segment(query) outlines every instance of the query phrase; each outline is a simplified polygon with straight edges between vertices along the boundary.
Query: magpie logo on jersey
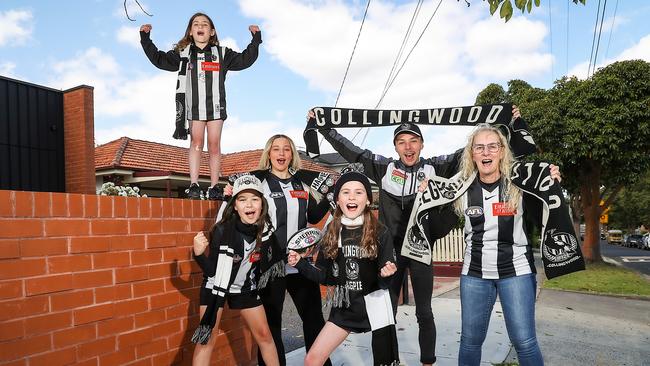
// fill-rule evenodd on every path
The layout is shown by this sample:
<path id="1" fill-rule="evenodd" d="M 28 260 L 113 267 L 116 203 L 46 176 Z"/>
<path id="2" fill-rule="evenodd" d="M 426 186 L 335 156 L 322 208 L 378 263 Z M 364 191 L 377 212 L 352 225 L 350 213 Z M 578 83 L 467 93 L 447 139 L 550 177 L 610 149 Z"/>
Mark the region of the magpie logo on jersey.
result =
<path id="1" fill-rule="evenodd" d="M 550 238 L 543 247 L 543 255 L 549 260 L 555 263 L 563 262 L 575 256 L 577 252 L 578 244 L 576 237 L 574 235 L 564 232 L 558 232 L 554 230 L 549 230 L 548 237 Z"/>
<path id="2" fill-rule="evenodd" d="M 472 218 L 475 218 L 483 216 L 484 212 L 483 213 L 483 208 L 479 206 L 470 206 L 465 210 L 465 214 Z"/>
<path id="3" fill-rule="evenodd" d="M 363 290 L 363 286 L 361 281 L 359 279 L 359 264 L 355 259 L 351 258 L 347 258 L 345 262 L 346 272 L 346 276 L 347 280 L 345 286 L 346 289 L 352 290 L 359 291 Z"/>

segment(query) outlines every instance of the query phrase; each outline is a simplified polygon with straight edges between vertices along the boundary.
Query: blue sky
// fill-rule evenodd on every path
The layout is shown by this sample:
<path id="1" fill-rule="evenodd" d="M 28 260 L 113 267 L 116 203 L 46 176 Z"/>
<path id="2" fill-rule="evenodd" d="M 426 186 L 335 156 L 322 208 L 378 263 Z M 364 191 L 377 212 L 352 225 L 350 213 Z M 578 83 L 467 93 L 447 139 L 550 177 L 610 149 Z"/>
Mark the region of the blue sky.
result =
<path id="1" fill-rule="evenodd" d="M 123 136 L 187 147 L 188 142 L 172 140 L 173 125 L 175 73 L 161 71 L 151 65 L 140 48 L 138 31 L 140 24 L 151 23 L 153 27 L 151 37 L 160 49 L 168 50 L 182 36 L 189 17 L 196 11 L 206 12 L 214 21 L 222 44 L 239 51 L 250 42 L 249 24 L 258 24 L 264 33 L 259 60 L 248 70 L 229 73 L 226 85 L 229 115 L 222 137 L 223 153 L 260 148 L 269 136 L 276 133 L 287 133 L 303 146 L 302 133 L 307 109 L 313 106 L 333 106 L 357 35 L 365 7 L 366 1 L 229 0 L 221 1 L 163 1 L 140 0 L 141 4 L 153 17 L 143 14 L 133 0 L 127 1 L 134 23 L 124 15 L 123 0 L 103 0 L 25 1 L 3 0 L 0 4 L 0 75 L 61 89 L 87 84 L 95 88 L 95 137 L 98 145 Z M 516 12 L 509 23 L 489 15 L 486 1 L 473 0 L 468 8 L 464 1 L 443 0 L 438 12 L 379 107 L 386 109 L 426 108 L 471 105 L 477 93 L 491 82 L 505 85 L 509 79 L 520 78 L 538 87 L 549 88 L 555 79 L 567 74 L 585 77 L 590 54 L 598 1 L 588 0 L 586 7 L 561 0 L 545 1 L 529 15 Z M 373 0 L 338 104 L 342 107 L 375 108 L 417 1 L 383 1 Z M 597 61 L 598 66 L 625 59 L 641 58 L 650 61 L 650 3 L 645 1 L 620 0 L 614 17 L 615 0 L 608 0 Z M 449 128 L 425 127 L 425 156 L 449 153 L 462 145 L 468 129 L 460 127 Z M 382 154 L 393 157 L 392 128 L 370 130 L 362 146 Z M 439 1 L 426 1 L 421 10 L 405 52 L 410 50 Z M 346 134 L 351 137 L 357 131 L 349 129 Z M 363 132 L 354 141 L 360 145 Z"/>

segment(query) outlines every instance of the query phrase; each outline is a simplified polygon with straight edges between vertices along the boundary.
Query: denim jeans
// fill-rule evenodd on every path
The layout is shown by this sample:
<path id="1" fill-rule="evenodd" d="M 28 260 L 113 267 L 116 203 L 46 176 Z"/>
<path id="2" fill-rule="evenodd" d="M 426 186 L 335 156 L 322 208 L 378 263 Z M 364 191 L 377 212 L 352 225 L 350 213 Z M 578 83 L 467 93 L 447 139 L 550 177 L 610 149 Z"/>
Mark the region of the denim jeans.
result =
<path id="1" fill-rule="evenodd" d="M 483 279 L 462 274 L 460 283 L 462 318 L 462 329 L 459 353 L 459 365 L 466 366 L 479 365 L 481 360 L 481 348 L 486 336 L 491 313 L 498 293 L 502 307 L 509 338 L 515 348 L 520 366 L 534 366 L 543 365 L 542 355 L 537 342 L 535 330 L 535 302 L 536 282 L 535 273 L 501 279 Z"/>

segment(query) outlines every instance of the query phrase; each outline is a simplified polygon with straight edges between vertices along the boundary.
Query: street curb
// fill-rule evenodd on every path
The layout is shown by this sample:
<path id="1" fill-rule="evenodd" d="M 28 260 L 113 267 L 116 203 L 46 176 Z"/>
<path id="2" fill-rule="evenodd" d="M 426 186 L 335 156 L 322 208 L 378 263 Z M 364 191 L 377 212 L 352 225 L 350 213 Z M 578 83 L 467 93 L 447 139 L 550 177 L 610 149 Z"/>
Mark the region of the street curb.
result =
<path id="1" fill-rule="evenodd" d="M 610 297 L 626 299 L 640 300 L 645 301 L 650 301 L 650 296 L 646 295 L 640 295 L 618 294 L 607 293 L 593 292 L 587 292 L 583 291 L 571 290 L 552 288 L 543 288 L 543 290 L 548 290 L 566 292 L 589 295 L 603 296 Z"/>

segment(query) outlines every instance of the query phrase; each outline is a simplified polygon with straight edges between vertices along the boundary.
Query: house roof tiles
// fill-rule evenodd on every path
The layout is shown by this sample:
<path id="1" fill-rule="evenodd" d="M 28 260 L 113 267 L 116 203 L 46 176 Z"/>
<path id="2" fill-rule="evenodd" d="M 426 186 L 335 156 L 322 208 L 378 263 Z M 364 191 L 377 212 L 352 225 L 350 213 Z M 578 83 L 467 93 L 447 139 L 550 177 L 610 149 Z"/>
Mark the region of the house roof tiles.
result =
<path id="1" fill-rule="evenodd" d="M 176 146 L 122 137 L 116 140 L 95 147 L 95 170 L 120 169 L 125 169 L 137 171 L 144 171 L 169 172 L 170 174 L 189 175 L 188 160 L 188 149 Z M 258 163 L 263 150 L 258 149 L 226 154 L 222 154 L 221 176 L 228 176 L 234 173 L 249 171 L 257 169 Z M 331 173 L 337 173 L 330 169 L 319 165 L 309 158 L 301 154 L 302 169 Z M 209 157 L 207 152 L 202 152 L 200 172 L 200 176 L 209 176 L 209 170 L 208 163 Z"/>

